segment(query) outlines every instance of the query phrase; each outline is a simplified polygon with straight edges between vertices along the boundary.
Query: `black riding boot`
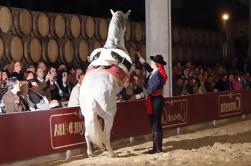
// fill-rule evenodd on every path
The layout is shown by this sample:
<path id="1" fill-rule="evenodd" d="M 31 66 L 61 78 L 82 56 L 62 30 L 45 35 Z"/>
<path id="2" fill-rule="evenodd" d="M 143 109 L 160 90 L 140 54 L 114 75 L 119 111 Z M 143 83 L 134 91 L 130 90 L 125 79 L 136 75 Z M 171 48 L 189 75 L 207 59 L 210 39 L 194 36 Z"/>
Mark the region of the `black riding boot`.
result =
<path id="1" fill-rule="evenodd" d="M 155 141 L 156 147 L 156 153 L 158 153 L 163 152 L 162 145 L 163 135 L 162 131 L 158 131 L 160 132 L 156 132 L 156 137 L 155 135 L 156 143 Z"/>
<path id="2" fill-rule="evenodd" d="M 152 133 L 153 147 L 151 150 L 147 151 L 147 154 L 152 154 L 156 153 L 156 138 L 154 137 L 156 137 L 154 133 Z"/>

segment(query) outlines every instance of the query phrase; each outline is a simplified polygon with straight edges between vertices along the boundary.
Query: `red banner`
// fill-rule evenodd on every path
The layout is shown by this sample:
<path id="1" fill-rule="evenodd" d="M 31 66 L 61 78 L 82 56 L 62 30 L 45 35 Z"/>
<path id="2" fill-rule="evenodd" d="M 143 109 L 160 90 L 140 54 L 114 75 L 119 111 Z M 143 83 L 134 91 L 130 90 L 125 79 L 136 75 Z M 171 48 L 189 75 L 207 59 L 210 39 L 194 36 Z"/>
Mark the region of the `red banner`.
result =
<path id="1" fill-rule="evenodd" d="M 52 149 L 57 149 L 74 146 L 77 145 L 82 145 L 86 142 L 83 141 L 84 135 L 84 122 L 82 118 L 81 119 L 80 111 L 76 110 L 77 111 L 67 113 L 51 115 L 50 118 L 50 131 L 51 145 Z"/>
<path id="2" fill-rule="evenodd" d="M 165 106 L 163 112 L 162 118 L 162 122 L 163 128 L 172 127 L 187 124 L 188 120 L 188 100 L 186 99 L 175 99 L 169 98 L 165 100 Z"/>

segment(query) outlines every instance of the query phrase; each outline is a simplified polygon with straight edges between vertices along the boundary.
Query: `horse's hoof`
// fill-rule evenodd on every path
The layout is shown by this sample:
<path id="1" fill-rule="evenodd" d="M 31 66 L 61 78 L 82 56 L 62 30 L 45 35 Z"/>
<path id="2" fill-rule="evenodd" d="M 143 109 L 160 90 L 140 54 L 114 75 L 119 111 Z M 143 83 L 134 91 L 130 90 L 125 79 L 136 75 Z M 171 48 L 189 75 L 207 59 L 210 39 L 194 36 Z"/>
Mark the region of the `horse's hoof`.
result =
<path id="1" fill-rule="evenodd" d="M 115 153 L 112 153 L 111 156 L 113 158 L 119 157 L 119 155 Z"/>
<path id="2" fill-rule="evenodd" d="M 91 158 L 95 156 L 93 155 L 95 154 L 91 153 L 89 155 L 88 153 L 88 158 Z"/>

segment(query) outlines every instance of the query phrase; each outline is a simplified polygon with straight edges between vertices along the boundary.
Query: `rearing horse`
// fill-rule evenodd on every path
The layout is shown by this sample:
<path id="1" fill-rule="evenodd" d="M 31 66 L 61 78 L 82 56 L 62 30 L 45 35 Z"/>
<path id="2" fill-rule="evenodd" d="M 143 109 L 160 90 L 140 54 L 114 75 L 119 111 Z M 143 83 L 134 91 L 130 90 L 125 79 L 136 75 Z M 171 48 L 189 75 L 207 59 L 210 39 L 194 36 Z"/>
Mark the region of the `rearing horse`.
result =
<path id="1" fill-rule="evenodd" d="M 108 37 L 106 42 L 103 48 L 99 48 L 94 50 L 91 54 L 89 58 L 90 64 L 88 68 L 85 76 L 80 88 L 80 103 L 81 111 L 84 116 L 85 120 L 85 137 L 87 145 L 87 153 L 90 158 L 93 154 L 91 146 L 91 142 L 96 145 L 101 149 L 107 149 L 112 157 L 116 157 L 117 156 L 113 151 L 110 144 L 110 135 L 113 124 L 115 114 L 117 109 L 116 96 L 122 88 L 124 81 L 128 78 L 130 69 L 132 64 L 132 61 L 125 47 L 124 39 L 124 35 L 126 30 L 126 24 L 130 10 L 126 14 L 120 11 L 114 12 L 111 9 L 112 18 L 109 25 L 108 33 Z M 104 131 L 102 128 L 98 120 L 97 115 L 104 119 Z"/>

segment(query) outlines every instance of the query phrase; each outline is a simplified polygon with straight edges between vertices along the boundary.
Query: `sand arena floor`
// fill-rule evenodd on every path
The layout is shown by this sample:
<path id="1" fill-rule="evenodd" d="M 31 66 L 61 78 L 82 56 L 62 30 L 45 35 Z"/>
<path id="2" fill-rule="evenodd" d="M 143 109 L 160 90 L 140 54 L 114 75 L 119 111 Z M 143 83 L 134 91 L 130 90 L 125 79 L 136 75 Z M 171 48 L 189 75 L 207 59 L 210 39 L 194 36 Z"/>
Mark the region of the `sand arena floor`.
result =
<path id="1" fill-rule="evenodd" d="M 85 154 L 77 156 L 73 156 L 71 160 L 53 162 L 47 165 L 68 166 L 95 166 L 93 165 L 101 166 L 105 165 L 114 166 L 137 166 L 154 165 L 159 166 L 163 165 L 174 166 L 219 166 L 223 165 L 234 166 L 251 166 L 251 119 L 237 122 L 233 122 L 230 124 L 223 125 L 208 129 L 199 130 L 189 133 L 171 136 L 166 135 L 163 141 L 164 152 L 162 153 L 150 155 L 144 153 L 150 149 L 152 144 L 151 140 L 139 140 L 132 144 L 120 145 L 114 147 L 115 152 L 120 156 L 117 158 L 110 158 L 108 152 L 102 152 L 98 150 L 95 153 L 95 157 L 87 159 Z"/>

